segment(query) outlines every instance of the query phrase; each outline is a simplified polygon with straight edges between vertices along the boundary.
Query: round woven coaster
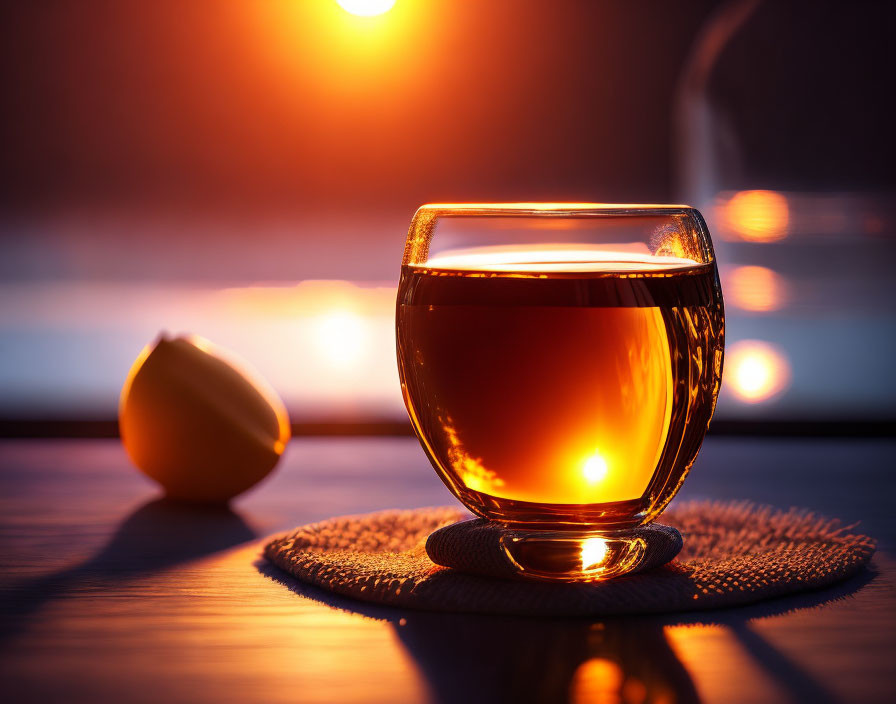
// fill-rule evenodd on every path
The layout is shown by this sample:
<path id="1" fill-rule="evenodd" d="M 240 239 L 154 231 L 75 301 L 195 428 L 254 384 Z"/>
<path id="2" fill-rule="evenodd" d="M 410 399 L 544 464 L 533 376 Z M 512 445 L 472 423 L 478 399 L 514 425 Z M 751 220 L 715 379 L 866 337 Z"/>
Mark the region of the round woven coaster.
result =
<path id="1" fill-rule="evenodd" d="M 697 610 L 747 604 L 778 596 L 824 587 L 854 575 L 866 565 L 875 550 L 871 538 L 851 532 L 849 527 L 803 510 L 778 511 L 745 503 L 694 503 L 677 505 L 663 513 L 663 520 L 679 529 L 685 541 L 678 559 L 660 568 L 603 582 L 562 584 L 482 577 L 435 565 L 426 554 L 425 541 L 432 531 L 470 516 L 454 507 L 442 507 L 384 511 L 366 515 L 335 518 L 303 527 L 270 540 L 263 553 L 272 563 L 300 580 L 341 595 L 370 602 L 424 610 L 517 614 L 585 615 L 598 616 Z"/>

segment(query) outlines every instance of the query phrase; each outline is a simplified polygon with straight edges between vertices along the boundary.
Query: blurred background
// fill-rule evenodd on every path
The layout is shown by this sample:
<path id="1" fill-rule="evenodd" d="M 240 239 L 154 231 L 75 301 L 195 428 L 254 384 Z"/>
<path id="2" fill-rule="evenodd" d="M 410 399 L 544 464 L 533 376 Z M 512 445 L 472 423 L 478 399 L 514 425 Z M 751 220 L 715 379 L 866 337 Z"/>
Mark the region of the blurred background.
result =
<path id="1" fill-rule="evenodd" d="M 895 3 L 691 0 L 684 2 L 437 0 L 45 0 L 1 5 L 3 110 L 0 120 L 0 417 L 7 434 L 113 427 L 119 390 L 135 355 L 161 331 L 198 333 L 245 356 L 284 397 L 294 422 L 321 429 L 352 424 L 408 430 L 395 368 L 393 322 L 395 289 L 407 226 L 416 207 L 423 202 L 569 200 L 608 202 L 686 202 L 702 209 L 714 237 L 728 309 L 728 351 L 717 428 L 773 426 L 890 433 L 896 414 L 894 260 L 896 237 L 893 112 Z"/>

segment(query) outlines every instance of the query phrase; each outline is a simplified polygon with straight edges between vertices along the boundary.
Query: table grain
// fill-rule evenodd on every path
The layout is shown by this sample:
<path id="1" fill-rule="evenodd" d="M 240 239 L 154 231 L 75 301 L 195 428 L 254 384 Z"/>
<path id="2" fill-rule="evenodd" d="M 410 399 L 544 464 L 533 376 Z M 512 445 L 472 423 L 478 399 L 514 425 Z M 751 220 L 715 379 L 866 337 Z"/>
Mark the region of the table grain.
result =
<path id="1" fill-rule="evenodd" d="M 801 506 L 855 523 L 880 542 L 870 570 L 835 588 L 734 610 L 660 617 L 592 620 L 514 618 L 434 614 L 375 607 L 331 596 L 283 576 L 259 558 L 265 535 L 335 515 L 454 502 L 428 465 L 416 441 L 409 438 L 304 438 L 292 442 L 280 467 L 264 484 L 226 509 L 198 509 L 167 502 L 130 465 L 117 440 L 7 440 L 0 443 L 0 687 L 5 702 L 494 702 L 507 701 L 659 703 L 706 702 L 893 702 L 896 698 L 893 665 L 896 643 L 896 567 L 889 555 L 896 546 L 896 523 L 892 511 L 894 439 L 779 439 L 710 437 L 679 498 L 741 499 L 783 507 Z"/>

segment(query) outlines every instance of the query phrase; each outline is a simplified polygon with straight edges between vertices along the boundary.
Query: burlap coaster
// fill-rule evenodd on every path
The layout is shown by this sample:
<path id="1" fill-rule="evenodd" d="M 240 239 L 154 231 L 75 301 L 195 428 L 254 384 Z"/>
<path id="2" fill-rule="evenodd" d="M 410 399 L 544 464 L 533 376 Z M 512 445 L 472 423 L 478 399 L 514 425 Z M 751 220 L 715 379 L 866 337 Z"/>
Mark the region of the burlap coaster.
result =
<path id="1" fill-rule="evenodd" d="M 662 519 L 678 528 L 685 540 L 679 558 L 664 567 L 603 582 L 562 584 L 482 577 L 435 565 L 427 556 L 424 545 L 430 532 L 470 516 L 460 509 L 448 507 L 385 511 L 366 515 L 336 518 L 303 527 L 271 540 L 264 548 L 265 557 L 294 577 L 327 590 L 364 601 L 424 610 L 521 614 L 582 615 L 598 616 L 698 610 L 746 604 L 777 596 L 824 587 L 854 575 L 868 563 L 874 551 L 874 541 L 833 520 L 822 518 L 803 510 L 778 511 L 745 503 L 688 503 L 668 509 Z"/>

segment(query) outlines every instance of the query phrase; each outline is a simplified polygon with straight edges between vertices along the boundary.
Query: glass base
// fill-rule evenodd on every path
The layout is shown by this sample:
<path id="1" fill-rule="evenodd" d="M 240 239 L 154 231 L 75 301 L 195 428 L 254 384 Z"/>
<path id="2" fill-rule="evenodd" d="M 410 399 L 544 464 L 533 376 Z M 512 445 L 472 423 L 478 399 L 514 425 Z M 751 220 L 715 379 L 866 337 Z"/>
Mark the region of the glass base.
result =
<path id="1" fill-rule="evenodd" d="M 590 582 L 611 579 L 634 571 L 645 563 L 647 556 L 647 542 L 637 531 L 597 532 L 537 531 L 507 528 L 500 539 L 501 547 L 520 576 L 539 580 L 568 582 L 573 581 Z"/>

